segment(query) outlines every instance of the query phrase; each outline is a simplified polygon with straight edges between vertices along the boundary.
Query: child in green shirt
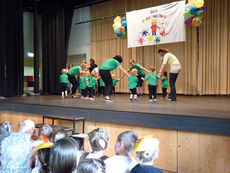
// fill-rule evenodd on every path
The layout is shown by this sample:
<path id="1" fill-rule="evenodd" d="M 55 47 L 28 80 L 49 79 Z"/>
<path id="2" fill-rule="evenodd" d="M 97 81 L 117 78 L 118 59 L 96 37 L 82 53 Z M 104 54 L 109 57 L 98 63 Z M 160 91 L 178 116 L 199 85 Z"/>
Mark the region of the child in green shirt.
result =
<path id="1" fill-rule="evenodd" d="M 131 74 L 128 78 L 128 88 L 129 88 L 131 92 L 130 97 L 130 101 L 132 102 L 133 100 L 133 96 L 134 98 L 137 103 L 137 93 L 136 88 L 138 83 L 138 79 L 137 76 L 138 70 L 136 69 L 132 69 L 131 72 Z"/>
<path id="2" fill-rule="evenodd" d="M 69 83 L 68 79 L 67 70 L 66 69 L 62 69 L 61 73 L 62 71 L 62 73 L 59 78 L 60 79 L 61 87 L 62 98 L 64 98 L 65 95 L 67 98 L 68 95 L 68 81 Z"/>
<path id="3" fill-rule="evenodd" d="M 86 72 L 85 71 L 81 71 L 80 76 L 80 82 L 81 96 L 82 94 L 81 99 L 88 99 L 87 94 L 87 87 L 89 83 L 88 82 L 88 77 L 86 76 Z"/>
<path id="4" fill-rule="evenodd" d="M 119 79 L 115 79 L 116 75 L 114 74 L 112 74 L 113 87 L 111 95 L 115 95 L 114 96 L 116 95 L 115 87 L 116 85 L 119 81 Z"/>
<path id="5" fill-rule="evenodd" d="M 161 80 L 162 82 L 161 81 L 162 91 L 162 99 L 165 99 L 167 95 L 167 91 L 168 85 L 169 81 L 168 83 L 167 72 L 164 72 L 164 75 Z"/>
<path id="6" fill-rule="evenodd" d="M 149 95 L 150 102 L 154 101 L 155 102 L 157 101 L 156 97 L 157 91 L 157 80 L 160 79 L 155 72 L 155 67 L 151 66 L 150 67 L 150 71 L 151 71 L 147 76 L 147 77 L 142 79 L 145 81 L 148 81 L 148 85 Z M 152 97 L 153 95 L 153 99 Z"/>
<path id="7" fill-rule="evenodd" d="M 94 71 L 93 70 L 90 74 L 89 83 L 88 87 L 89 95 L 89 100 L 95 100 L 95 95 L 96 85 L 98 82 L 95 76 L 96 75 Z"/>

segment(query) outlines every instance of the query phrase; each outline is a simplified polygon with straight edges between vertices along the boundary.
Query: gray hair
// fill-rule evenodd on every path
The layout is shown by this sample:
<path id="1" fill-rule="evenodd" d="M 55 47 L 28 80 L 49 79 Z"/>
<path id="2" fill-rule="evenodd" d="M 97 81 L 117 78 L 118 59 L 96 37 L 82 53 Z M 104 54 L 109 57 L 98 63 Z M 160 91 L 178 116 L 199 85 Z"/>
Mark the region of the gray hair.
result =
<path id="1" fill-rule="evenodd" d="M 105 163 L 101 160 L 97 159 L 86 159 L 82 161 L 79 164 L 77 171 L 77 173 L 105 173 L 106 171 Z"/>
<path id="2" fill-rule="evenodd" d="M 50 138 L 53 131 L 53 128 L 48 124 L 44 124 L 44 126 L 43 124 L 41 128 L 39 128 L 38 135 L 39 136 L 40 136 L 44 133 L 46 137 Z"/>
<path id="3" fill-rule="evenodd" d="M 118 136 L 117 141 L 121 142 L 121 140 L 124 144 L 124 149 L 129 153 L 133 152 L 133 147 L 137 140 L 138 140 L 138 136 L 135 132 L 131 131 L 126 131 L 122 133 Z"/>
<path id="4" fill-rule="evenodd" d="M 19 123 L 18 132 L 28 133 L 29 132 L 33 130 L 34 130 L 35 126 L 34 122 L 30 120 L 25 120 Z"/>
<path id="5" fill-rule="evenodd" d="M 13 124 L 11 122 L 7 121 L 6 121 L 2 123 L 1 124 L 0 126 L 4 128 L 7 132 L 12 133 L 13 133 Z"/>
<path id="6" fill-rule="evenodd" d="M 108 132 L 103 128 L 99 128 L 97 129 L 96 129 L 92 131 L 88 134 L 89 140 L 91 147 L 93 150 L 94 151 L 101 151 L 106 149 L 108 145 L 109 137 L 110 136 Z"/>

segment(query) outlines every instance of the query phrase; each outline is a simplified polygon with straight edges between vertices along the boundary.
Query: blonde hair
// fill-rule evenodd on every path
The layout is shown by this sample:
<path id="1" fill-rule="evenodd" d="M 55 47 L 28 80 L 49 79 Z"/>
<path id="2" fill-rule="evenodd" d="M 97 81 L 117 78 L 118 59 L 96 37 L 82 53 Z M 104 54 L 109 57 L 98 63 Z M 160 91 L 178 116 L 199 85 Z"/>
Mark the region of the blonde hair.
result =
<path id="1" fill-rule="evenodd" d="M 86 76 L 89 77 L 91 76 L 89 71 L 86 71 Z"/>
<path id="2" fill-rule="evenodd" d="M 134 68 L 134 69 L 131 70 L 131 74 L 132 76 L 136 76 L 138 72 L 138 70 Z"/>
<path id="3" fill-rule="evenodd" d="M 86 67 L 86 63 L 81 63 L 80 65 L 82 68 L 83 71 Z"/>
<path id="4" fill-rule="evenodd" d="M 154 66 L 150 66 L 150 69 L 149 67 L 150 71 L 154 72 L 156 69 Z"/>
<path id="5" fill-rule="evenodd" d="M 67 71 L 64 67 L 61 71 L 62 74 L 67 74 Z"/>
<path id="6" fill-rule="evenodd" d="M 96 72 L 94 71 L 93 70 L 90 74 L 91 77 L 95 77 L 96 76 Z"/>
<path id="7" fill-rule="evenodd" d="M 85 77 L 86 73 L 86 71 L 81 71 L 80 76 L 81 76 Z"/>

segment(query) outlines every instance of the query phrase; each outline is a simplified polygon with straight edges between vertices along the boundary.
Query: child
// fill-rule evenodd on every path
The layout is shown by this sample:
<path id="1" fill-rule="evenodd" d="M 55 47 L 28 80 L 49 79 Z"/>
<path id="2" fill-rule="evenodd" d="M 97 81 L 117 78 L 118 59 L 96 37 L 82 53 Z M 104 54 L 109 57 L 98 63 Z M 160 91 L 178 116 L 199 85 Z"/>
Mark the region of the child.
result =
<path id="1" fill-rule="evenodd" d="M 68 79 L 67 70 L 63 68 L 61 72 L 62 72 L 62 73 L 59 78 L 60 79 L 61 87 L 62 94 L 62 98 L 64 98 L 65 95 L 67 98 L 68 94 L 68 83 L 69 83 Z"/>
<path id="2" fill-rule="evenodd" d="M 91 100 L 95 100 L 95 92 L 96 88 L 97 80 L 95 76 L 95 72 L 93 70 L 91 73 L 91 77 L 89 79 L 89 84 L 88 88 L 89 94 L 89 99 Z"/>
<path id="3" fill-rule="evenodd" d="M 155 71 L 155 67 L 151 66 L 150 65 L 150 71 L 151 71 L 147 76 L 147 77 L 142 79 L 145 81 L 149 80 L 148 81 L 148 85 L 149 93 L 150 104 L 153 100 L 155 102 L 157 101 L 156 97 L 157 87 L 157 79 L 159 79 L 159 75 L 158 77 L 156 73 L 154 73 Z M 153 98 L 152 100 L 152 96 L 154 96 Z"/>
<path id="4" fill-rule="evenodd" d="M 99 81 L 98 92 L 99 92 L 98 96 L 100 96 L 102 93 L 104 95 L 105 88 L 105 84 L 102 79 L 101 76 L 98 81 Z"/>
<path id="5" fill-rule="evenodd" d="M 162 85 L 162 99 L 165 99 L 167 95 L 168 82 L 167 73 L 168 72 L 164 72 L 164 75 L 161 80 L 162 80 L 161 87 Z"/>
<path id="6" fill-rule="evenodd" d="M 115 95 L 114 96 L 116 95 L 115 88 L 116 84 L 119 82 L 119 79 L 115 79 L 116 75 L 114 74 L 112 74 L 113 87 L 111 95 Z"/>
<path id="7" fill-rule="evenodd" d="M 82 94 L 81 99 L 88 99 L 87 96 L 87 89 L 88 81 L 86 76 L 86 72 L 84 71 L 83 70 L 80 74 L 80 82 L 81 96 Z"/>
<path id="8" fill-rule="evenodd" d="M 138 79 L 137 76 L 138 70 L 136 69 L 132 69 L 131 72 L 131 74 L 128 78 L 128 86 L 131 92 L 130 97 L 130 101 L 132 102 L 133 100 L 133 96 L 134 98 L 137 103 L 137 93 L 136 88 L 138 83 Z"/>

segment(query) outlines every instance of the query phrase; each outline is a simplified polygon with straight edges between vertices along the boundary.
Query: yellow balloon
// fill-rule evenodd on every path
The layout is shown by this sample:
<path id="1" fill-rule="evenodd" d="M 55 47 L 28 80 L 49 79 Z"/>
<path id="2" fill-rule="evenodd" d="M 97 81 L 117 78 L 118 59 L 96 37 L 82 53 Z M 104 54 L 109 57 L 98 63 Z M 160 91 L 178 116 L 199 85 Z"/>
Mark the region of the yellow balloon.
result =
<path id="1" fill-rule="evenodd" d="M 113 24 L 113 28 L 117 27 L 115 26 L 117 25 Z"/>
<path id="2" fill-rule="evenodd" d="M 195 0 L 188 0 L 188 3 L 192 5 L 195 3 Z"/>
<path id="3" fill-rule="evenodd" d="M 200 8 L 201 7 L 204 5 L 204 0 L 196 0 L 194 4 L 196 8 Z"/>
<path id="4" fill-rule="evenodd" d="M 118 16 L 115 18 L 116 22 L 121 22 L 121 20 L 122 20 L 120 16 Z"/>
<path id="5" fill-rule="evenodd" d="M 200 22 L 200 18 L 196 17 L 194 19 L 193 17 L 192 24 L 192 25 L 197 26 L 199 26 L 201 21 Z"/>

